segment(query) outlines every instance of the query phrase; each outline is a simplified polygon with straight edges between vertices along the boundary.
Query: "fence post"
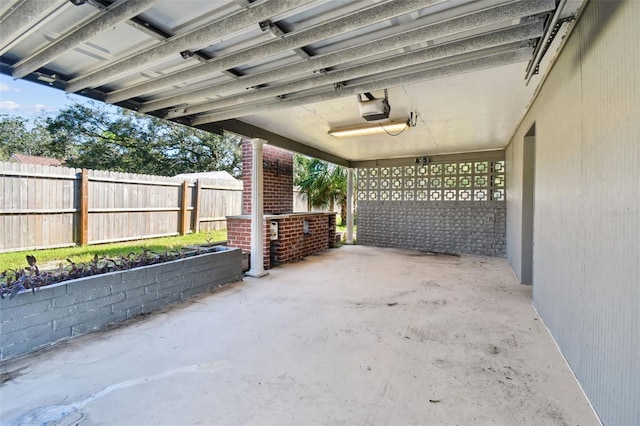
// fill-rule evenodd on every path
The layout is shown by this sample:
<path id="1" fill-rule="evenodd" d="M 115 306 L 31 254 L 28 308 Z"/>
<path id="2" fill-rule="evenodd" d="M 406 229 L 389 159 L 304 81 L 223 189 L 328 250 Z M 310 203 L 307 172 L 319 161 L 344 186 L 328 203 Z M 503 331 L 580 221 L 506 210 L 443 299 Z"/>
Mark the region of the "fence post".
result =
<path id="1" fill-rule="evenodd" d="M 196 183 L 196 188 L 194 204 L 194 221 L 195 219 L 194 228 L 194 233 L 198 233 L 200 230 L 200 202 L 202 187 L 202 183 L 199 178 Z"/>
<path id="2" fill-rule="evenodd" d="M 187 196 L 188 190 L 188 181 L 184 180 L 182 184 L 181 205 L 181 218 L 180 235 L 186 235 L 188 228 L 188 218 L 187 214 L 188 214 Z"/>
<path id="3" fill-rule="evenodd" d="M 82 247 L 88 244 L 88 225 L 89 227 L 88 219 L 89 199 L 88 188 L 89 190 L 88 177 L 88 170 L 83 168 L 81 174 L 80 197 L 80 219 L 79 223 L 80 227 L 79 234 L 80 240 L 79 242 Z"/>

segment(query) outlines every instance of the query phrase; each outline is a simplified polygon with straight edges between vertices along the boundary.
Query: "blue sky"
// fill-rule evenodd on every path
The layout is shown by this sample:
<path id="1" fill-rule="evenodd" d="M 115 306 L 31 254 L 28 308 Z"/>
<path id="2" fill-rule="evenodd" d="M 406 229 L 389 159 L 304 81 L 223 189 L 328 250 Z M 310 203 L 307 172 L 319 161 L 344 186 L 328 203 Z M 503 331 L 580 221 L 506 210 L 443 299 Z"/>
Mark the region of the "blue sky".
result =
<path id="1" fill-rule="evenodd" d="M 63 91 L 22 80 L 14 80 L 10 77 L 3 74 L 0 77 L 0 114 L 5 114 L 18 116 L 29 119 L 34 119 L 40 117 L 55 116 L 59 110 L 68 105 L 78 102 L 84 103 L 89 101 L 88 99 L 77 95 L 67 94 Z"/>

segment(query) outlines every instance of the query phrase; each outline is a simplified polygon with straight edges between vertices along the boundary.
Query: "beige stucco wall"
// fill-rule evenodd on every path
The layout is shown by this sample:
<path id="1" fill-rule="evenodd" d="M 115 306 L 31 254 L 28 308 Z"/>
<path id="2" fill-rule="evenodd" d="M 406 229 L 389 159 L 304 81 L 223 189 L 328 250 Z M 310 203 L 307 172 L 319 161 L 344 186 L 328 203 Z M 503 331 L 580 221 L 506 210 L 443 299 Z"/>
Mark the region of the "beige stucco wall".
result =
<path id="1" fill-rule="evenodd" d="M 508 258 L 516 274 L 520 273 L 522 159 L 524 135 L 535 122 L 536 132 L 533 279 L 534 283 L 534 304 L 604 424 L 640 424 L 640 233 L 640 24 L 640 1 L 590 1 L 560 54 L 542 88 L 507 149 Z"/>

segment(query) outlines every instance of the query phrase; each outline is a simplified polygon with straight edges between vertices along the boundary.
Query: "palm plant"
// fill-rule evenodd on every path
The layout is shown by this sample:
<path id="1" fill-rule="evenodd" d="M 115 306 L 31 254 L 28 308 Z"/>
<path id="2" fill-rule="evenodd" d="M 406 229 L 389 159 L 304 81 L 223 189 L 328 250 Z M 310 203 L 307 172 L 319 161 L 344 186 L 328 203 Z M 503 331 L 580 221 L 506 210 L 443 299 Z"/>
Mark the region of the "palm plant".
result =
<path id="1" fill-rule="evenodd" d="M 313 158 L 295 155 L 295 184 L 300 187 L 300 192 L 306 195 L 309 209 L 327 207 L 330 211 L 334 210 L 335 203 L 338 202 L 340 206 L 342 222 L 344 224 L 346 212 L 347 199 L 346 194 L 347 180 L 346 171 L 341 167 Z"/>

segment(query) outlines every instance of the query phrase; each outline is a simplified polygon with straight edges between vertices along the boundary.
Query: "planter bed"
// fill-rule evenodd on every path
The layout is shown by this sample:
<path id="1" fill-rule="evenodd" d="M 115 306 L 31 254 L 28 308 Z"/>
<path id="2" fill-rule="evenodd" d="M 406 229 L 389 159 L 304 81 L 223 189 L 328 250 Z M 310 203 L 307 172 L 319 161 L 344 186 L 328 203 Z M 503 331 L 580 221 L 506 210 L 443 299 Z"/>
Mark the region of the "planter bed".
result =
<path id="1" fill-rule="evenodd" d="M 199 254 L 169 262 L 87 277 L 38 288 L 33 295 L 29 289 L 18 294 L 15 298 L 0 301 L 0 361 L 30 352 L 46 345 L 103 328 L 215 289 L 225 284 L 242 280 L 242 255 L 240 250 L 217 246 L 205 254 Z"/>

